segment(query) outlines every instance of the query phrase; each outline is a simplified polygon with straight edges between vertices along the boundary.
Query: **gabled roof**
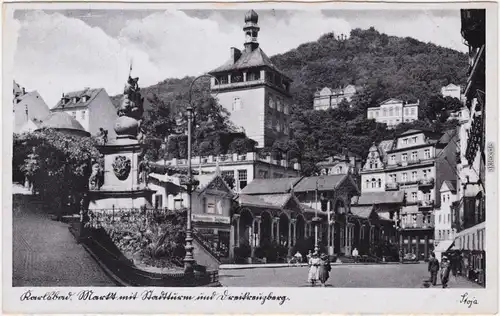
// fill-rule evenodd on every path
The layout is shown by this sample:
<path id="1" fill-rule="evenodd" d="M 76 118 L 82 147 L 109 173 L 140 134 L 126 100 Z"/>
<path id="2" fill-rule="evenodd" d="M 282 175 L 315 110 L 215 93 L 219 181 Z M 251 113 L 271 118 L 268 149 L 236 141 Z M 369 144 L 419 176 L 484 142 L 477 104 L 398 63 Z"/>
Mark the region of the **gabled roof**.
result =
<path id="1" fill-rule="evenodd" d="M 296 185 L 298 181 L 302 179 L 301 177 L 293 177 L 291 178 L 286 178 L 264 179 L 255 179 L 246 186 L 241 192 L 241 194 L 266 194 L 287 193 L 291 190 L 292 186 Z"/>
<path id="2" fill-rule="evenodd" d="M 94 89 L 86 89 L 79 91 L 75 91 L 67 93 L 66 92 L 64 96 L 70 100 L 63 106 L 62 100 L 59 100 L 55 107 L 51 109 L 52 111 L 57 110 L 67 109 L 79 107 L 88 107 L 99 93 L 105 89 L 102 88 L 98 88 Z M 82 97 L 86 95 L 89 99 L 84 103 Z M 74 96 L 78 98 L 78 100 L 75 104 L 73 101 Z"/>
<path id="3" fill-rule="evenodd" d="M 391 104 L 402 104 L 403 102 L 402 100 L 394 98 L 390 98 L 388 99 L 387 99 L 381 102 L 380 105 Z"/>
<path id="4" fill-rule="evenodd" d="M 208 73 L 212 74 L 234 70 L 241 70 L 250 68 L 266 66 L 278 72 L 289 79 L 286 75 L 273 64 L 271 60 L 263 51 L 260 47 L 259 47 L 250 52 L 245 50 L 241 51 L 241 55 L 235 63 L 231 58 L 226 63 Z"/>
<path id="5" fill-rule="evenodd" d="M 444 191 L 445 186 L 445 184 L 447 189 L 454 193 L 456 193 L 456 187 L 457 181 L 455 180 L 444 180 L 441 186 L 441 187 L 440 191 Z"/>
<path id="6" fill-rule="evenodd" d="M 299 182 L 297 184 L 294 188 L 294 192 L 303 192 L 314 191 L 317 189 L 321 191 L 330 190 L 336 189 L 342 182 L 348 178 L 349 175 L 343 174 L 341 175 L 330 175 L 309 177 L 305 177 Z"/>
<path id="7" fill-rule="evenodd" d="M 389 191 L 387 192 L 366 192 L 361 194 L 360 196 L 356 196 L 352 198 L 351 203 L 355 205 L 363 205 L 386 204 L 398 204 L 404 201 L 404 191 Z"/>
<path id="8" fill-rule="evenodd" d="M 361 218 L 368 219 L 372 213 L 373 211 L 373 205 L 364 205 L 362 206 L 351 206 L 351 213 L 356 216 Z"/>
<path id="9" fill-rule="evenodd" d="M 237 201 L 238 201 L 240 205 L 252 206 L 268 208 L 280 209 L 282 208 L 274 204 L 267 202 L 263 200 L 257 195 L 251 195 L 241 194 L 237 197 Z"/>

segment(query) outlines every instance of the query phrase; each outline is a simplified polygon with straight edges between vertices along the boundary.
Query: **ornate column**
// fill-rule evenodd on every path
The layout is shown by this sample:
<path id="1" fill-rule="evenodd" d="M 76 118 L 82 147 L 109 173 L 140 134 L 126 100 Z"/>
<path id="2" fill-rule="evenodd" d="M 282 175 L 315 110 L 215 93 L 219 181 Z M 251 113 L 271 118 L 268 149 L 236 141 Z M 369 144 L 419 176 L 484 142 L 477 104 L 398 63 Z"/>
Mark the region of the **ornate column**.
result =
<path id="1" fill-rule="evenodd" d="M 418 235 L 416 237 L 416 252 L 417 258 L 421 259 L 420 258 L 420 250 L 419 252 L 420 244 L 420 239 Z"/>
<path id="2" fill-rule="evenodd" d="M 270 242 L 274 241 L 275 239 L 274 229 L 275 227 L 275 219 L 276 218 L 272 217 L 270 222 L 271 224 L 271 237 Z"/>
<path id="3" fill-rule="evenodd" d="M 297 221 L 296 219 L 292 219 L 293 231 L 292 247 L 293 246 L 297 245 L 296 244 L 297 238 L 296 232 L 297 234 Z"/>
<path id="4" fill-rule="evenodd" d="M 236 223 L 235 230 L 236 234 L 235 246 L 238 247 L 240 246 L 240 215 L 238 214 L 233 215 L 234 218 Z"/>
<path id="5" fill-rule="evenodd" d="M 277 217 L 275 218 L 276 222 L 276 239 L 275 239 L 278 244 L 280 244 L 280 237 L 279 224 L 280 220 L 279 217 Z"/>
<path id="6" fill-rule="evenodd" d="M 254 256 L 256 245 L 256 236 L 255 232 L 256 220 L 257 222 L 256 218 L 253 218 L 252 221 L 250 231 L 250 240 L 251 254 L 251 258 L 255 257 Z"/>
<path id="7" fill-rule="evenodd" d="M 259 247 L 261 242 L 262 235 L 261 230 L 261 225 L 262 219 L 261 221 L 261 216 L 255 216 L 255 220 L 257 225 L 257 234 L 255 234 L 256 242 L 255 241 L 256 247 Z"/>
<path id="8" fill-rule="evenodd" d="M 332 251 L 332 255 L 336 254 L 335 253 L 335 222 L 333 219 L 331 226 L 331 239 Z"/>
<path id="9" fill-rule="evenodd" d="M 287 241 L 288 255 L 291 256 L 292 248 L 292 219 L 290 219 L 288 225 L 288 239 Z"/>
<path id="10" fill-rule="evenodd" d="M 427 234 L 424 238 L 424 255 L 425 259 L 428 259 L 429 258 L 428 249 L 428 244 L 429 240 Z"/>

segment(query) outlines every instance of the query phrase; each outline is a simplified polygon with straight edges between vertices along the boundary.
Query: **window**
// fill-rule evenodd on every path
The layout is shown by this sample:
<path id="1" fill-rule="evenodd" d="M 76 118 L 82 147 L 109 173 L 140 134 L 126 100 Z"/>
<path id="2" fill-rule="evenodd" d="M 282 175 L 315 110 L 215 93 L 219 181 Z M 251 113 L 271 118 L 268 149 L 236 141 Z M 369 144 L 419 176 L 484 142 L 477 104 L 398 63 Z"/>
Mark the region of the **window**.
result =
<path id="1" fill-rule="evenodd" d="M 259 170 L 259 178 L 264 179 L 268 178 L 268 171 L 266 170 Z"/>
<path id="2" fill-rule="evenodd" d="M 369 188 L 370 184 L 370 181 L 367 179 L 365 182 L 365 187 L 368 188 Z"/>
<path id="3" fill-rule="evenodd" d="M 400 115 L 400 109 L 401 108 L 397 107 L 395 109 L 395 115 L 398 116 Z"/>
<path id="4" fill-rule="evenodd" d="M 402 161 L 407 161 L 408 157 L 407 153 L 403 153 L 402 156 Z"/>
<path id="5" fill-rule="evenodd" d="M 269 107 L 274 109 L 275 107 L 275 102 L 273 97 L 271 95 L 269 98 Z"/>
<path id="6" fill-rule="evenodd" d="M 431 158 L 430 149 L 425 149 L 424 154 L 425 159 L 429 159 Z"/>
<path id="7" fill-rule="evenodd" d="M 418 155 L 417 151 L 413 151 L 411 154 L 411 158 L 414 162 L 415 160 L 416 162 Z"/>
<path id="8" fill-rule="evenodd" d="M 378 182 L 378 188 L 381 188 L 381 179 L 378 179 L 377 184 Z"/>
<path id="9" fill-rule="evenodd" d="M 402 182 L 407 182 L 408 180 L 407 173 L 402 173 Z"/>
<path id="10" fill-rule="evenodd" d="M 286 104 L 284 106 L 284 112 L 285 114 L 289 114 L 289 106 L 290 105 Z"/>
<path id="11" fill-rule="evenodd" d="M 448 214 L 447 217 L 448 224 L 449 223 L 451 222 L 451 214 Z"/>
<path id="12" fill-rule="evenodd" d="M 341 174 L 343 170 L 342 166 L 338 166 L 337 171 L 338 174 Z"/>
<path id="13" fill-rule="evenodd" d="M 81 119 L 84 120 L 85 120 L 86 112 L 84 109 L 81 113 Z"/>
<path id="14" fill-rule="evenodd" d="M 239 97 L 235 97 L 233 100 L 232 109 L 232 111 L 237 111 L 241 109 L 241 99 Z"/>
<path id="15" fill-rule="evenodd" d="M 411 179 L 412 181 L 416 181 L 417 177 L 417 171 L 412 171 L 411 175 Z"/>
<path id="16" fill-rule="evenodd" d="M 390 175 L 391 181 L 392 183 L 396 183 L 397 180 L 396 175 L 397 174 L 392 174 Z"/>
<path id="17" fill-rule="evenodd" d="M 423 178 L 426 179 L 427 179 L 428 175 L 428 174 L 427 170 L 423 170 Z"/>
<path id="18" fill-rule="evenodd" d="M 396 162 L 396 155 L 391 155 L 390 158 L 391 164 L 395 164 Z"/>
<path id="19" fill-rule="evenodd" d="M 238 175 L 239 189 L 243 189 L 247 184 L 247 170 L 238 170 Z"/>
<path id="20" fill-rule="evenodd" d="M 442 197 L 442 201 L 444 204 L 445 200 L 445 196 L 443 193 Z"/>
<path id="21" fill-rule="evenodd" d="M 372 188 L 376 188 L 376 179 L 374 178 L 372 178 L 371 182 L 371 186 Z"/>
<path id="22" fill-rule="evenodd" d="M 220 214 L 220 216 L 223 212 L 223 201 L 222 199 L 218 199 L 217 201 L 216 199 L 216 210 L 217 214 Z"/>
<path id="23" fill-rule="evenodd" d="M 406 138 L 402 140 L 403 145 L 407 145 L 408 143 L 408 139 Z"/>
<path id="24" fill-rule="evenodd" d="M 204 198 L 206 205 L 206 213 L 210 214 L 214 214 L 215 213 L 216 203 L 215 199 L 211 198 L 207 199 L 208 198 Z"/>
<path id="25" fill-rule="evenodd" d="M 442 231 L 440 230 L 438 231 L 439 237 L 439 239 L 442 239 Z"/>
<path id="26" fill-rule="evenodd" d="M 382 112 L 383 112 L 383 115 L 384 117 L 387 116 L 387 109 L 384 108 Z"/>
<path id="27" fill-rule="evenodd" d="M 375 113 L 375 117 L 379 117 L 379 112 L 378 109 Z"/>
<path id="28" fill-rule="evenodd" d="M 415 108 L 411 108 L 411 115 L 414 116 L 415 116 L 415 111 L 416 113 Z"/>
<path id="29" fill-rule="evenodd" d="M 408 108 L 405 108 L 404 111 L 404 115 L 406 116 L 410 115 L 409 114 Z"/>
<path id="30" fill-rule="evenodd" d="M 77 111 L 74 111 L 72 112 L 72 116 L 75 120 L 77 115 L 76 112 Z"/>
<path id="31" fill-rule="evenodd" d="M 393 111 L 393 107 L 390 107 L 389 110 L 389 116 L 393 116 L 394 115 Z"/>
<path id="32" fill-rule="evenodd" d="M 278 112 L 281 112 L 282 110 L 282 102 L 280 98 L 277 98 L 276 102 L 277 106 L 276 107 Z"/>
<path id="33" fill-rule="evenodd" d="M 441 214 L 439 214 L 438 218 L 438 222 L 440 225 L 441 221 Z"/>
<path id="34" fill-rule="evenodd" d="M 413 192 L 412 191 L 411 196 L 412 201 L 417 201 L 417 192 Z"/>
<path id="35" fill-rule="evenodd" d="M 162 198 L 163 198 L 161 194 L 157 194 L 156 196 L 155 194 L 155 203 L 154 205 L 156 209 L 160 209 L 163 208 Z"/>
<path id="36" fill-rule="evenodd" d="M 412 137 L 412 141 L 413 143 L 417 143 L 417 136 L 413 136 L 415 137 Z"/>

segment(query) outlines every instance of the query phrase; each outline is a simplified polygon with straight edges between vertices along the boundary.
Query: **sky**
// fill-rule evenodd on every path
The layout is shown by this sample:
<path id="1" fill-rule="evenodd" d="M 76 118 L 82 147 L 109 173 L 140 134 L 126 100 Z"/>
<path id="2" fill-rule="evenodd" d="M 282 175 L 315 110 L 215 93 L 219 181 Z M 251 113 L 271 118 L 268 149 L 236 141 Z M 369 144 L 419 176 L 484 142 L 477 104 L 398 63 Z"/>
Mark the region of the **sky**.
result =
<path id="1" fill-rule="evenodd" d="M 102 87 L 112 96 L 121 93 L 132 62 L 132 75 L 140 77 L 139 86 L 152 85 L 167 78 L 199 75 L 219 66 L 229 58 L 230 47 L 242 48 L 244 40 L 243 27 L 245 10 L 50 10 L 38 11 L 16 10 L 14 14 L 16 46 L 14 57 L 14 79 L 28 91 L 37 90 L 51 108 L 56 104 L 63 92 Z M 307 11 L 277 10 L 256 10 L 259 15 L 259 44 L 268 56 L 285 52 L 303 43 L 317 40 L 323 34 L 328 32 L 349 35 L 351 29 L 375 27 L 379 32 L 397 36 L 408 37 L 465 52 L 467 47 L 462 43 L 460 32 L 460 10 L 329 10 Z"/>

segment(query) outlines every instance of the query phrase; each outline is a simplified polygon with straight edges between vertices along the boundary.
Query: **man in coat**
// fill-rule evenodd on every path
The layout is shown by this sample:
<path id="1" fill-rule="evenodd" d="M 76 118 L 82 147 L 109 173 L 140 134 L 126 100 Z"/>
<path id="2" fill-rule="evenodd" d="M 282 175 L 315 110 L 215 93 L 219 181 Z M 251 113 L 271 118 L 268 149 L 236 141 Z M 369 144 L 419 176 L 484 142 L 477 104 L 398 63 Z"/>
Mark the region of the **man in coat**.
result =
<path id="1" fill-rule="evenodd" d="M 431 276 L 431 282 L 433 286 L 435 286 L 437 281 L 437 275 L 440 269 L 440 265 L 438 260 L 436 258 L 434 253 L 432 253 L 428 263 L 428 271 L 430 272 Z"/>

